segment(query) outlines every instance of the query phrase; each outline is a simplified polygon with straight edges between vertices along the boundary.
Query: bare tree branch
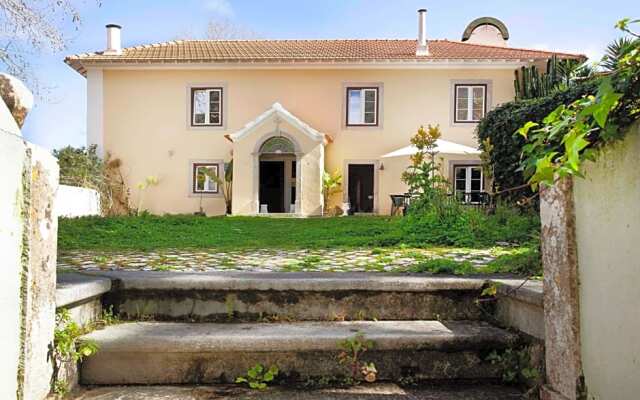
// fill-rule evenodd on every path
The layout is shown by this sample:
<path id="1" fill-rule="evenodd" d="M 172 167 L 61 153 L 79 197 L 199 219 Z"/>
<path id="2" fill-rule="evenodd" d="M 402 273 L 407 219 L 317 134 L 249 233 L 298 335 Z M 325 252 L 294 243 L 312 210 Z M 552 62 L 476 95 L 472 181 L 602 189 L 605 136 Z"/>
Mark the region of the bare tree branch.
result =
<path id="1" fill-rule="evenodd" d="M 176 36 L 176 39 L 188 40 L 193 39 L 226 40 L 256 39 L 260 36 L 254 31 L 225 18 L 215 18 L 217 19 L 212 19 L 208 22 L 206 30 L 202 35 L 196 34 L 190 29 Z"/>
<path id="2" fill-rule="evenodd" d="M 65 24 L 70 23 L 77 29 L 81 23 L 80 16 L 74 4 L 74 0 L 0 0 L 0 63 L 8 73 L 12 74 L 28 82 L 36 92 L 38 84 L 28 60 L 29 55 L 37 54 L 46 50 L 56 52 L 64 50 L 67 44 L 67 39 L 62 31 Z M 99 5 L 101 0 L 97 0 Z"/>
<path id="3" fill-rule="evenodd" d="M 242 26 L 235 24 L 227 19 L 211 19 L 207 25 L 206 38 L 214 40 L 227 40 L 250 39 L 254 39 L 259 36 L 253 31 Z"/>

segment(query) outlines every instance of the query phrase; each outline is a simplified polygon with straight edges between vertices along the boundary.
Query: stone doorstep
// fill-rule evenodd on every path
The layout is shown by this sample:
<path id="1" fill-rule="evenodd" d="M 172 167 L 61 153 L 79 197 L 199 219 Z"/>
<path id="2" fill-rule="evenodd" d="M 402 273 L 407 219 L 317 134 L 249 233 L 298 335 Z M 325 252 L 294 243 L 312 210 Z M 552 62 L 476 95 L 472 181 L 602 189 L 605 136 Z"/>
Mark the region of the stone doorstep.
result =
<path id="1" fill-rule="evenodd" d="M 330 272 L 238 272 L 234 271 L 216 272 L 202 272 L 190 273 L 186 272 L 136 271 L 97 271 L 84 273 L 99 277 L 109 278 L 117 282 L 116 287 L 121 290 L 214 290 L 223 291 L 256 290 L 264 291 L 268 290 L 319 291 L 345 291 L 356 290 L 410 292 L 422 292 L 448 290 L 465 290 L 474 291 L 481 290 L 488 281 L 487 277 L 428 276 L 422 275 L 366 273 Z"/>
<path id="2" fill-rule="evenodd" d="M 514 345 L 518 339 L 517 335 L 481 322 L 395 321 L 377 321 L 373 322 L 322 322 L 230 324 L 200 323 L 132 323 L 117 325 L 87 334 L 85 338 L 96 342 L 101 347 L 97 354 L 84 360 L 82 365 L 81 382 L 85 384 L 170 384 L 231 382 L 255 364 L 278 365 L 285 377 L 296 380 L 317 376 L 336 376 L 344 373 L 344 367 L 337 362 L 338 342 L 361 332 L 374 343 L 374 348 L 366 352 L 368 361 L 375 362 L 381 379 L 399 379 L 410 368 L 418 379 L 432 380 L 453 379 L 497 379 L 502 374 L 498 368 L 485 361 L 483 354 L 494 349 L 502 349 Z"/>

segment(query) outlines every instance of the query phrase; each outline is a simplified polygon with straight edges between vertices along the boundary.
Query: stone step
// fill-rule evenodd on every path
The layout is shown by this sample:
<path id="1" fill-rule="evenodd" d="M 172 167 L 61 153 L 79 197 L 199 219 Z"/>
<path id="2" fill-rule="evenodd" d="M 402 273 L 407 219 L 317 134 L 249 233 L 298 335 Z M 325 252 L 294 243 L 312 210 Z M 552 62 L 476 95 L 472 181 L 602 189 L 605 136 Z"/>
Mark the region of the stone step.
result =
<path id="1" fill-rule="evenodd" d="M 365 353 L 360 360 L 375 363 L 380 380 L 398 380 L 404 377 L 420 381 L 496 379 L 502 375 L 500 369 L 486 361 L 486 356 L 491 350 L 509 348 L 517 342 L 516 335 L 482 322 L 466 321 L 378 321 L 372 322 L 357 321 L 351 322 L 245 323 L 238 324 L 200 323 L 167 323 L 151 322 L 125 323 L 90 333 L 84 338 L 95 341 L 100 348 L 97 354 L 85 359 L 81 366 L 81 384 L 94 385 L 230 383 L 258 363 L 268 366 L 277 365 L 281 372 L 279 378 L 284 381 L 305 381 L 309 379 L 344 377 L 349 369 L 338 362 L 339 349 L 338 341 L 354 337 L 358 331 L 374 343 L 373 348 Z"/>
<path id="2" fill-rule="evenodd" d="M 96 387 L 82 390 L 69 396 L 69 400 L 202 400 L 208 399 L 279 400 L 416 400 L 420 399 L 429 400 L 519 400 L 523 399 L 523 393 L 515 388 L 496 385 L 442 385 L 426 387 L 415 386 L 403 387 L 389 383 L 381 383 L 339 388 L 298 389 L 294 388 L 274 387 L 261 391 L 244 389 L 238 385 L 196 386 L 135 386 L 113 387 Z"/>
<path id="3" fill-rule="evenodd" d="M 124 319 L 134 320 L 147 319 L 169 321 L 219 322 L 238 319 L 249 321 L 266 319 L 299 321 L 336 320 L 426 320 L 436 319 L 451 320 L 480 320 L 483 313 L 475 303 L 487 281 L 483 278 L 444 277 L 354 273 L 258 273 L 236 272 L 206 273 L 148 272 L 112 272 L 99 274 L 112 278 L 114 290 L 103 299 L 106 306 L 113 305 Z"/>

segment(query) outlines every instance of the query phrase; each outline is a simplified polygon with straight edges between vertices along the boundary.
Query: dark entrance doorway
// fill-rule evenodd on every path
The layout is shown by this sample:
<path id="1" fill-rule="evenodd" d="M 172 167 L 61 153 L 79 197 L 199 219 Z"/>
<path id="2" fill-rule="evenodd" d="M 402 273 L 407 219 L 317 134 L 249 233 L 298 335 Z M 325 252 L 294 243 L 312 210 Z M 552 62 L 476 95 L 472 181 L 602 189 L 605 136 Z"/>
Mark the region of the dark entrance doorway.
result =
<path id="1" fill-rule="evenodd" d="M 353 212 L 372 213 L 374 205 L 374 164 L 350 164 L 348 167 L 348 193 L 351 210 Z"/>
<path id="2" fill-rule="evenodd" d="M 260 181 L 259 190 L 259 201 L 261 205 L 266 203 L 269 213 L 283 213 L 285 210 L 284 202 L 285 198 L 284 194 L 285 172 L 285 165 L 284 161 L 260 161 L 260 166 L 259 177 Z"/>

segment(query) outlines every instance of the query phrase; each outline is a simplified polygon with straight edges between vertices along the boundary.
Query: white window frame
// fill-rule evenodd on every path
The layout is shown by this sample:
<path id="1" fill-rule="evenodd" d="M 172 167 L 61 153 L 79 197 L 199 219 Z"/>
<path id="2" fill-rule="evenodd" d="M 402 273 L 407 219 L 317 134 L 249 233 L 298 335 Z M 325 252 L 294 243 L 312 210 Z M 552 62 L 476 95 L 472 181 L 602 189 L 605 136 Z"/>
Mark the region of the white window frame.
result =
<path id="1" fill-rule="evenodd" d="M 190 115 L 191 126 L 196 127 L 222 127 L 224 118 L 224 98 L 223 100 L 224 92 L 224 87 L 191 87 L 191 108 Z M 205 114 L 205 122 L 201 123 L 196 122 L 196 106 L 195 97 L 197 92 L 206 92 L 208 96 L 207 104 L 208 110 Z M 212 92 L 219 92 L 219 109 L 218 113 L 220 117 L 218 123 L 211 123 L 210 97 Z"/>
<path id="2" fill-rule="evenodd" d="M 215 189 L 213 190 L 201 189 L 203 190 L 198 189 L 198 182 L 197 177 L 199 168 L 215 168 L 216 176 L 220 177 L 220 165 L 217 163 L 203 163 L 194 162 L 192 165 L 192 194 L 218 194 L 220 189 L 218 183 L 214 179 L 213 182 Z M 205 187 L 207 186 L 207 182 L 210 178 L 206 175 L 205 182 Z"/>
<path id="3" fill-rule="evenodd" d="M 488 84 L 454 84 L 454 123 L 477 123 L 486 115 L 487 109 L 488 93 L 487 95 L 488 88 Z M 466 107 L 467 119 L 458 119 L 458 112 L 460 109 L 458 105 L 458 90 L 462 88 L 466 88 L 469 94 Z M 473 93 L 475 88 L 482 88 L 482 115 L 480 119 L 473 119 L 473 104 L 474 98 Z"/>
<path id="4" fill-rule="evenodd" d="M 481 202 L 472 202 L 469 194 L 476 193 L 484 193 L 484 179 L 482 167 L 479 165 L 455 165 L 453 173 L 454 189 L 454 196 L 457 196 L 460 191 L 458 187 L 457 170 L 460 169 L 465 169 L 465 188 L 461 191 L 464 196 L 463 203 L 472 204 L 477 204 Z M 473 169 L 478 169 L 480 172 L 480 190 L 471 190 L 472 175 L 471 173 Z"/>
<path id="5" fill-rule="evenodd" d="M 379 116 L 379 94 L 380 88 L 376 87 L 347 87 L 346 92 L 346 127 L 371 126 L 378 126 Z M 360 105 L 360 122 L 356 123 L 351 123 L 350 120 L 351 115 L 349 114 L 350 108 L 350 93 L 354 91 L 360 91 L 361 100 Z M 369 92 L 373 92 L 375 101 L 374 104 L 374 122 L 365 122 L 365 115 L 366 93 Z"/>

